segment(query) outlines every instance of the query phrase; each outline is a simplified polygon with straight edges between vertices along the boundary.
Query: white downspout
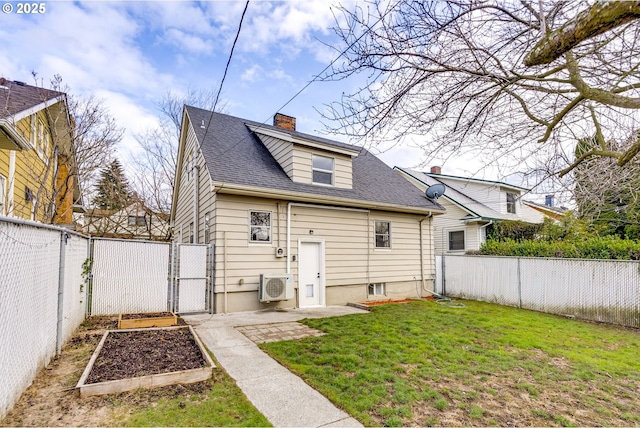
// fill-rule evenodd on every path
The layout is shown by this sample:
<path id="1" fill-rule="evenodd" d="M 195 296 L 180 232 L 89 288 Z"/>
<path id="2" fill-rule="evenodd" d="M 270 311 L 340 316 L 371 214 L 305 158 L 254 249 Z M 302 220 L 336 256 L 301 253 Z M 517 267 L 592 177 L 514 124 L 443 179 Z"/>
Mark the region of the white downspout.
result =
<path id="1" fill-rule="evenodd" d="M 287 207 L 286 230 L 286 274 L 289 275 L 291 274 L 290 265 L 291 259 L 290 252 L 291 244 L 290 246 L 291 232 L 291 210 L 292 202 L 288 202 Z"/>
<path id="2" fill-rule="evenodd" d="M 480 243 L 483 244 L 485 241 L 486 243 L 486 228 L 492 224 L 493 224 L 493 220 L 491 220 L 486 224 L 484 225 L 479 227 L 479 230 L 485 229 L 484 241 Z"/>
<path id="3" fill-rule="evenodd" d="M 194 237 L 194 243 L 197 244 L 199 243 L 199 192 L 200 188 L 199 184 L 199 174 L 200 168 L 197 164 L 194 168 L 195 169 L 194 196 L 194 204 L 193 217 L 194 231 L 193 229 Z"/>

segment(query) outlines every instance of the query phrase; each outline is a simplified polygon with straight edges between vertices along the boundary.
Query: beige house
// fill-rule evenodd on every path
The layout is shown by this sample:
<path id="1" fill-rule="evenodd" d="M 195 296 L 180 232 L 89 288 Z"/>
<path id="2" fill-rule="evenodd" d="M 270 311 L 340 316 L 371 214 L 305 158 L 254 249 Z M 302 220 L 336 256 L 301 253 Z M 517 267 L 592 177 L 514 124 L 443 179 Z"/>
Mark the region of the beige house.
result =
<path id="1" fill-rule="evenodd" d="M 502 182 L 441 174 L 440 167 L 432 167 L 430 172 L 424 172 L 407 168 L 394 167 L 396 171 L 423 192 L 428 188 L 437 184 L 444 184 L 446 191 L 437 201 L 446 209 L 446 214 L 434 219 L 434 231 L 435 253 L 463 253 L 470 250 L 478 250 L 486 240 L 486 228 L 495 221 L 504 220 L 517 220 L 533 223 L 541 223 L 545 217 L 555 218 L 546 212 L 559 212 L 549 207 L 544 211 L 532 207 L 533 203 L 522 200 L 528 189 Z"/>
<path id="2" fill-rule="evenodd" d="M 176 241 L 180 243 L 213 244 L 215 248 L 213 285 L 215 313 L 281 307 L 288 308 L 336 305 L 371 300 L 415 297 L 432 288 L 434 275 L 433 216 L 445 212 L 441 206 L 425 197 L 419 190 L 370 153 L 362 148 L 301 133 L 295 130 L 295 118 L 276 114 L 273 126 L 186 106 L 184 110 L 171 221 Z"/>
<path id="3" fill-rule="evenodd" d="M 169 215 L 155 212 L 148 208 L 141 201 L 137 201 L 132 203 L 120 210 L 109 210 L 93 209 L 87 210 L 82 219 L 82 231 L 86 234 L 97 237 L 101 237 L 123 239 L 135 239 L 159 241 L 170 241 Z"/>

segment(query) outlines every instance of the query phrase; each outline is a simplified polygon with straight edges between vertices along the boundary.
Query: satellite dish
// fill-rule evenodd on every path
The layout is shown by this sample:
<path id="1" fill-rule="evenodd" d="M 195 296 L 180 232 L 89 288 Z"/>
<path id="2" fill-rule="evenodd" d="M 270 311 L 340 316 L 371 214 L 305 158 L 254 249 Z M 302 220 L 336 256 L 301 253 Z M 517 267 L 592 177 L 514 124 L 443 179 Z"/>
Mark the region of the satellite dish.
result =
<path id="1" fill-rule="evenodd" d="M 437 199 L 444 194 L 446 189 L 445 185 L 441 183 L 437 183 L 427 188 L 425 192 L 426 196 L 431 199 Z"/>

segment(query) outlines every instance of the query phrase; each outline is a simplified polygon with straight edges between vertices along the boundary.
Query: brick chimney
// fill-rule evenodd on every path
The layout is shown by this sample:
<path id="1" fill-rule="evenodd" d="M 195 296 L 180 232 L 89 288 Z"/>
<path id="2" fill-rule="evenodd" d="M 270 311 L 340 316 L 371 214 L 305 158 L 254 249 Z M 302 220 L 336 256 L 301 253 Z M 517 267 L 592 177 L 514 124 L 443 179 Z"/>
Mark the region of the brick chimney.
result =
<path id="1" fill-rule="evenodd" d="M 441 174 L 441 167 L 439 166 L 432 166 L 430 170 L 431 173 L 434 174 Z"/>
<path id="2" fill-rule="evenodd" d="M 284 115 L 280 113 L 275 113 L 273 121 L 273 125 L 281 128 L 293 131 L 297 130 L 296 129 L 296 118 L 294 117 Z"/>

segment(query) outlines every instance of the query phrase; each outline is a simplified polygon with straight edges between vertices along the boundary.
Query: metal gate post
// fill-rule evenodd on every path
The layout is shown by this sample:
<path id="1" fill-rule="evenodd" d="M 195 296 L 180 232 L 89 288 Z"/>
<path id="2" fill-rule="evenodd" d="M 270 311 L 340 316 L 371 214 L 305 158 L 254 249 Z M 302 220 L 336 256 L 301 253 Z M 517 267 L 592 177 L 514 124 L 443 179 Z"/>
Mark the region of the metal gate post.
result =
<path id="1" fill-rule="evenodd" d="M 176 252 L 176 246 L 175 242 L 171 242 L 170 257 L 169 276 L 168 287 L 168 301 L 167 305 L 170 312 L 175 312 L 175 302 L 174 298 L 175 290 L 175 276 L 176 268 L 175 266 L 177 261 Z"/>
<path id="2" fill-rule="evenodd" d="M 61 232 L 60 237 L 59 269 L 58 286 L 57 316 L 56 350 L 56 355 L 61 354 L 62 344 L 64 309 L 64 283 L 65 269 L 66 247 L 69 236 L 67 232 Z"/>
<path id="3" fill-rule="evenodd" d="M 214 315 L 215 311 L 215 295 L 214 291 L 215 283 L 215 245 L 210 243 L 209 248 L 209 256 L 208 277 L 208 281 L 209 291 L 208 295 L 209 301 L 209 313 Z"/>

